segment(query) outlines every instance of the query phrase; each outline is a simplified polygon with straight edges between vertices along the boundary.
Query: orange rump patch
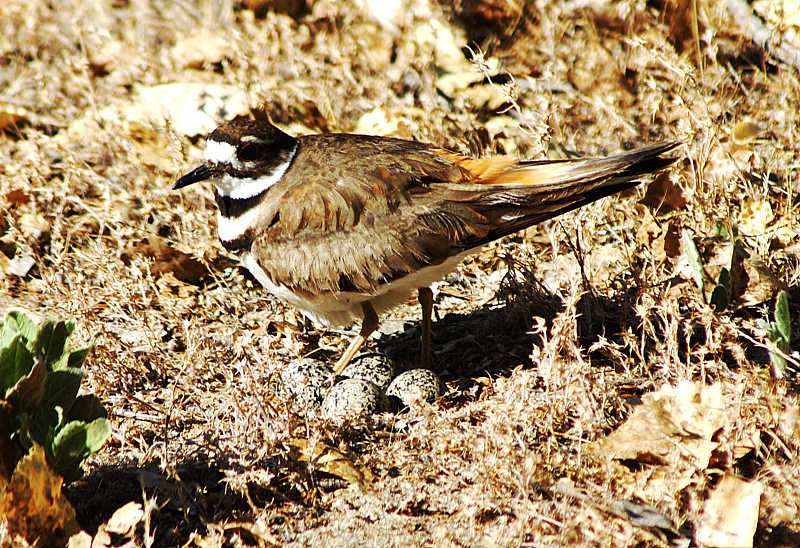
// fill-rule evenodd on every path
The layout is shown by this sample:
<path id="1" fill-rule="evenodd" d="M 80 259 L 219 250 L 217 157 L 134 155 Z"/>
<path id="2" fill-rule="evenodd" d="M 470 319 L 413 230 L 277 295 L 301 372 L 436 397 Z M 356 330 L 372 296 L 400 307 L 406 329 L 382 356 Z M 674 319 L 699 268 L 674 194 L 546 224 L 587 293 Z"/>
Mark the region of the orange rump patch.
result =
<path id="1" fill-rule="evenodd" d="M 492 184 L 492 179 L 501 175 L 507 170 L 517 164 L 516 160 L 508 156 L 499 156 L 476 159 L 466 157 L 443 150 L 437 150 L 436 153 L 452 161 L 461 168 L 472 174 L 479 183 Z"/>

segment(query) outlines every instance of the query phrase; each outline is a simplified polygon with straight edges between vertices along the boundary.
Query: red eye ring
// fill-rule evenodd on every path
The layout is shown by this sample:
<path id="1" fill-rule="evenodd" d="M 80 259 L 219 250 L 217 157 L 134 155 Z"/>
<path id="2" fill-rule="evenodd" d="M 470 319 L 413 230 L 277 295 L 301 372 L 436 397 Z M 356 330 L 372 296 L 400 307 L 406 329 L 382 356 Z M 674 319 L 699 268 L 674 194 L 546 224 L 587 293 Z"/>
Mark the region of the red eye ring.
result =
<path id="1" fill-rule="evenodd" d="M 238 147 L 236 151 L 236 155 L 239 160 L 243 162 L 250 162 L 254 161 L 258 158 L 259 154 L 259 147 L 256 143 L 252 142 L 245 142 Z"/>

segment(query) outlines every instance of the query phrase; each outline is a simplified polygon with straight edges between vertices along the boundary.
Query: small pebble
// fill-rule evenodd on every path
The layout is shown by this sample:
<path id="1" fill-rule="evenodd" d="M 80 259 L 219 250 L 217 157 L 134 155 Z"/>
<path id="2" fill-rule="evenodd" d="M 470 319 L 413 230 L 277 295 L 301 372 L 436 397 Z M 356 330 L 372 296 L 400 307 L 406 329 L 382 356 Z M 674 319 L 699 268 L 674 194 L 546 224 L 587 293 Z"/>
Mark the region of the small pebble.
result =
<path id="1" fill-rule="evenodd" d="M 405 372 L 396 377 L 391 383 L 386 391 L 386 395 L 391 398 L 395 398 L 399 399 L 403 406 L 409 406 L 416 401 L 425 400 L 431 402 L 441 395 L 442 391 L 442 384 L 437 374 L 428 369 L 414 369 Z"/>
<path id="2" fill-rule="evenodd" d="M 377 386 L 380 391 L 384 391 L 388 387 L 395 375 L 394 367 L 390 359 L 385 355 L 378 353 L 366 353 L 355 357 L 340 375 L 345 378 L 365 380 Z"/>
<path id="3" fill-rule="evenodd" d="M 282 370 L 280 375 L 283 386 L 287 393 L 295 398 L 296 405 L 301 408 L 319 408 L 330 385 L 333 372 L 329 365 L 324 362 L 310 358 L 302 358 L 293 360 Z"/>
<path id="4" fill-rule="evenodd" d="M 345 379 L 332 387 L 322 402 L 321 416 L 326 419 L 339 422 L 349 418 L 355 418 L 372 414 L 378 412 L 384 407 L 383 403 L 384 397 L 376 386 L 370 382 L 359 379 Z"/>

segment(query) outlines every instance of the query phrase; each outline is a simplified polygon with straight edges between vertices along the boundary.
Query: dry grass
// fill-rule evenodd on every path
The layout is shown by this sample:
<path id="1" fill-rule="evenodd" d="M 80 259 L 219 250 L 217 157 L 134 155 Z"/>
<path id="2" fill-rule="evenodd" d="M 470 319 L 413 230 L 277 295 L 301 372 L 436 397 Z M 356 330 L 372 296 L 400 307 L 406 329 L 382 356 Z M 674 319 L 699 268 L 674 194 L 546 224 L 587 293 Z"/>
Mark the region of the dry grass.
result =
<path id="1" fill-rule="evenodd" d="M 418 1 L 392 25 L 380 25 L 362 9 L 321 0 L 300 19 L 269 13 L 260 20 L 234 2 L 140 0 L 96 2 L 5 1 L 0 16 L 0 101 L 29 111 L 18 131 L 0 137 L 0 259 L 28 255 L 36 260 L 30 273 L 0 278 L 0 309 L 17 305 L 43 316 L 75 317 L 80 340 L 96 339 L 85 387 L 98 394 L 110 410 L 115 435 L 69 493 L 83 527 L 91 532 L 127 500 L 155 500 L 151 526 L 156 546 L 213 545 L 366 546 L 664 546 L 660 535 L 604 511 L 614 500 L 633 500 L 655 508 L 692 536 L 705 498 L 722 470 L 764 483 L 756 545 L 785 546 L 800 544 L 800 425 L 787 419 L 800 404 L 794 374 L 779 382 L 770 379 L 766 340 L 755 322 L 772 311 L 774 293 L 716 314 L 704 303 L 671 244 L 686 230 L 709 256 L 722 245 L 712 239 L 717 221 L 757 227 L 751 205 L 768 203 L 775 217 L 761 232 L 743 232 L 747 244 L 790 292 L 796 331 L 800 281 L 797 181 L 800 105 L 799 71 L 758 56 L 719 2 L 696 1 L 699 34 L 677 45 L 657 2 L 537 2 L 488 38 L 467 15 Z M 194 143 L 162 127 L 153 139 L 170 160 L 153 167 L 141 138 L 126 120 L 98 116 L 108 105 L 132 103 L 139 86 L 181 81 L 232 83 L 246 90 L 252 106 L 268 101 L 286 120 L 316 130 L 351 131 L 362 114 L 378 107 L 400 122 L 402 135 L 467 150 L 477 127 L 491 126 L 485 149 L 528 157 L 601 154 L 660 139 L 683 139 L 683 158 L 661 182 L 669 201 L 682 191 L 684 202 L 658 210 L 661 196 L 643 201 L 645 189 L 603 202 L 496 244 L 469 260 L 439 289 L 434 337 L 437 366 L 449 388 L 442 400 L 411 413 L 338 430 L 314 418 L 302 418 L 275 394 L 276 374 L 291 359 L 321 346 L 329 359 L 344 347 L 341 333 L 317 333 L 227 260 L 216 239 L 211 190 L 169 191 L 174 178 L 191 166 Z M 647 464 L 605 462 L 588 449 L 623 422 L 643 394 L 684 379 L 720 384 L 733 410 L 713 466 L 679 489 L 648 494 L 631 482 Z M 430 48 L 420 46 L 415 29 L 430 18 L 475 38 L 486 57 L 499 57 L 511 78 L 493 78 L 506 99 L 507 119 L 461 95 L 448 100 L 435 88 L 436 68 Z M 293 442 L 300 438 L 337 447 L 377 477 L 368 490 L 332 477 L 299 458 Z M 160 237 L 206 261 L 211 273 L 187 284 L 127 248 L 146 237 Z M 393 313 L 395 332 L 370 343 L 409 368 L 417 351 L 413 330 L 396 327 L 416 320 L 419 312 L 409 305 Z M 173 46 L 203 31 L 222 38 L 227 50 L 219 63 L 191 69 Z M 731 133 L 745 119 L 764 128 L 759 137 L 737 144 Z M 738 441 L 754 432 L 758 443 L 746 456 L 734 455 Z M 588 496 L 566 496 L 564 484 Z"/>

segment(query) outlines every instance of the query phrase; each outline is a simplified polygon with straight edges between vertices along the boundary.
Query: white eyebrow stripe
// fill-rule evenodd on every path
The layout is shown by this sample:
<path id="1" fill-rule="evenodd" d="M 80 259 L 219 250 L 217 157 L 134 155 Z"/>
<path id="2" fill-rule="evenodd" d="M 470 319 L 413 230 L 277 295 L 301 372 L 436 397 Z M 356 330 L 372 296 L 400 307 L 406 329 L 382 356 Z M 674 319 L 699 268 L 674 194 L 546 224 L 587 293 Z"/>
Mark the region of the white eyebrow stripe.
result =
<path id="1" fill-rule="evenodd" d="M 259 195 L 278 182 L 283 176 L 289 167 L 296 153 L 297 147 L 296 144 L 291 151 L 286 161 L 275 167 L 270 173 L 254 178 L 245 178 L 235 177 L 228 174 L 224 174 L 216 185 L 216 188 L 220 195 L 236 199 L 246 199 Z"/>
<path id="2" fill-rule="evenodd" d="M 224 142 L 220 142 L 209 139 L 207 140 L 204 155 L 205 162 L 225 163 L 233 165 L 234 162 L 238 161 L 235 156 L 236 148 L 231 144 Z"/>

